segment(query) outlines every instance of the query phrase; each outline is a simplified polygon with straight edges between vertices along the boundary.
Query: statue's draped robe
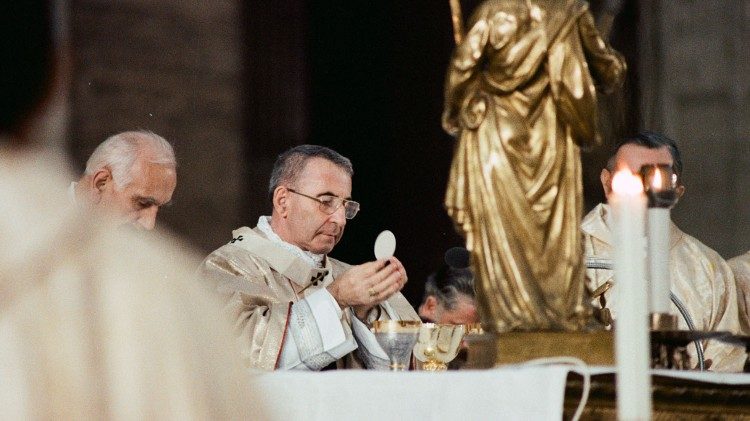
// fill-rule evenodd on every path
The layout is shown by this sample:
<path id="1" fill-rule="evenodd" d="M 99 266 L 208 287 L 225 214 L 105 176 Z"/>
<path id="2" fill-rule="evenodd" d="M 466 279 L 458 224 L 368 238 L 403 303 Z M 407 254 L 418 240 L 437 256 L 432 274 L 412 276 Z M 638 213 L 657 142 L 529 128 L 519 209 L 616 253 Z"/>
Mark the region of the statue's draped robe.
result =
<path id="1" fill-rule="evenodd" d="M 669 254 L 670 262 L 671 290 L 686 307 L 694 323 L 697 330 L 714 331 L 729 331 L 737 334 L 740 329 L 734 277 L 730 268 L 720 255 L 694 238 L 683 232 L 672 223 L 670 230 L 670 247 Z M 612 263 L 612 235 L 609 223 L 610 207 L 601 203 L 585 217 L 581 226 L 584 236 L 586 258 Z M 745 360 L 745 348 L 725 344 L 718 341 L 704 341 L 705 358 L 712 360 L 711 370 L 716 371 L 737 372 L 741 371 Z M 588 269 L 586 275 L 588 286 L 592 291 L 609 281 L 614 283 L 613 270 L 599 269 Z M 607 305 L 616 320 L 617 315 L 614 310 L 616 297 L 611 288 L 604 295 Z M 672 303 L 670 312 L 678 316 L 678 328 L 687 330 L 688 326 L 676 306 Z M 693 363 L 697 362 L 695 347 L 691 345 L 688 347 Z M 600 301 L 596 300 L 593 304 L 601 308 Z"/>
<path id="2" fill-rule="evenodd" d="M 328 286 L 337 277 L 348 269 L 349 265 L 327 256 L 325 268 L 316 268 L 291 254 L 286 249 L 271 241 L 257 228 L 243 227 L 233 232 L 233 240 L 210 254 L 200 267 L 199 276 L 205 281 L 210 282 L 226 301 L 226 308 L 235 324 L 235 331 L 246 363 L 249 367 L 270 370 L 283 367 L 283 349 L 290 337 L 294 340 L 303 364 L 299 368 L 317 370 L 335 361 L 338 368 L 380 368 L 388 362 L 368 351 L 361 341 L 366 338 L 362 331 L 353 331 L 356 326 L 363 327 L 349 309 L 345 311 L 341 320 L 331 320 L 332 326 L 315 326 L 314 318 L 305 298 Z M 404 320 L 419 320 L 415 311 L 401 293 L 397 293 L 369 313 L 370 322 L 376 317 L 389 320 L 389 314 Z M 320 336 L 324 329 L 340 331 L 347 341 L 358 341 L 351 349 L 356 350 L 338 358 L 335 352 L 329 352 L 321 348 L 323 341 Z M 288 336 L 292 327 L 297 327 L 294 336 Z"/>
<path id="3" fill-rule="evenodd" d="M 747 252 L 742 255 L 732 258 L 728 262 L 734 274 L 737 288 L 740 325 L 744 335 L 750 335 L 750 252 Z"/>
<path id="4" fill-rule="evenodd" d="M 177 419 L 242 419 L 252 410 L 246 404 L 246 374 L 219 302 L 205 286 L 191 280 L 194 268 L 200 260 L 193 254 L 174 245 L 180 241 L 154 232 L 145 237 L 131 230 L 110 226 L 105 219 L 70 206 L 65 195 L 67 168 L 58 157 L 35 152 L 8 154 L 0 147 L 0 335 L 0 406 L 3 419 Z"/>
<path id="5" fill-rule="evenodd" d="M 517 329 L 580 329 L 588 316 L 585 301 L 579 227 L 582 210 L 581 167 L 578 147 L 598 144 L 595 82 L 608 89 L 621 85 L 626 66 L 617 53 L 609 48 L 597 33 L 586 3 L 578 1 L 515 1 L 487 1 L 480 6 L 469 23 L 469 31 L 451 58 L 446 85 L 443 125 L 447 132 L 458 136 L 445 201 L 447 211 L 466 238 L 477 280 L 478 308 L 485 328 L 499 332 Z"/>

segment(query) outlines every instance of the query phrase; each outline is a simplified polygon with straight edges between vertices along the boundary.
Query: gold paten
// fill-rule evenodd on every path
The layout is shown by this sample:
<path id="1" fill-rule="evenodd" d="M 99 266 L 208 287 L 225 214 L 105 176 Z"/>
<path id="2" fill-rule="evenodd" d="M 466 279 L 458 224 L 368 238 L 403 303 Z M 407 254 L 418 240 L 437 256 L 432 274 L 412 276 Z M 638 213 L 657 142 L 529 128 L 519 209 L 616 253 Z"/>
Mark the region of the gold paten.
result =
<path id="1" fill-rule="evenodd" d="M 469 334 L 464 339 L 468 345 L 468 359 L 466 368 L 474 369 L 491 368 L 499 365 L 520 363 L 534 359 L 565 356 L 577 358 L 589 365 L 614 365 L 614 338 L 611 331 L 600 330 L 591 332 L 520 332 Z"/>
<path id="2" fill-rule="evenodd" d="M 581 166 L 578 148 L 598 145 L 596 84 L 609 90 L 621 86 L 626 70 L 624 61 L 598 34 L 586 2 L 575 0 L 495 0 L 482 3 L 467 24 L 468 31 L 452 55 L 446 81 L 443 128 L 458 139 L 450 172 L 445 205 L 458 230 L 465 235 L 476 279 L 478 309 L 484 328 L 491 332 L 526 331 L 580 331 L 587 323 L 591 314 L 584 288 L 580 225 L 582 209 Z M 533 341 L 526 341 L 517 351 L 533 345 Z"/>

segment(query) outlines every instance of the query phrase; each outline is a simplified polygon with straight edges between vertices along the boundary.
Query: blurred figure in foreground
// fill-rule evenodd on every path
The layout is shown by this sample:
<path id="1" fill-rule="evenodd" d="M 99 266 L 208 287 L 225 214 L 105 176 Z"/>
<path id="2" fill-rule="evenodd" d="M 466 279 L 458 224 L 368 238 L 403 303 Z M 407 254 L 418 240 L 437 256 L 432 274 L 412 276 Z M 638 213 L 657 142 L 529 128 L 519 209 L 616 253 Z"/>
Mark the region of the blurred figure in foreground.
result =
<path id="1" fill-rule="evenodd" d="M 111 229 L 108 223 L 69 204 L 64 195 L 70 172 L 62 157 L 36 146 L 45 131 L 49 138 L 61 141 L 61 134 L 51 122 L 60 114 L 50 110 L 50 104 L 65 104 L 66 84 L 64 37 L 55 36 L 51 23 L 61 24 L 61 17 L 52 18 L 52 5 L 46 0 L 3 2 L 0 8 L 0 154 L 0 280 L 0 406 L 4 419 L 237 419 L 246 417 L 244 371 L 214 297 L 190 279 L 197 262 L 191 254 L 172 245 L 174 240 L 156 236 L 145 239 L 135 232 Z"/>
<path id="2" fill-rule="evenodd" d="M 148 131 L 131 131 L 117 134 L 110 137 L 97 147 L 87 162 L 85 172 L 79 181 L 70 185 L 69 194 L 73 200 L 89 204 L 114 217 L 116 221 L 133 224 L 136 228 L 150 230 L 154 228 L 158 211 L 163 206 L 169 203 L 176 186 L 176 160 L 172 146 L 162 137 Z"/>
<path id="3" fill-rule="evenodd" d="M 474 277 L 469 267 L 469 253 L 464 247 L 455 247 L 448 250 L 445 255 L 445 264 L 441 266 L 439 270 L 429 276 L 425 284 L 425 291 L 423 300 L 418 310 L 418 314 L 424 321 L 443 324 L 460 324 L 477 323 L 479 319 L 476 311 L 474 285 Z"/>

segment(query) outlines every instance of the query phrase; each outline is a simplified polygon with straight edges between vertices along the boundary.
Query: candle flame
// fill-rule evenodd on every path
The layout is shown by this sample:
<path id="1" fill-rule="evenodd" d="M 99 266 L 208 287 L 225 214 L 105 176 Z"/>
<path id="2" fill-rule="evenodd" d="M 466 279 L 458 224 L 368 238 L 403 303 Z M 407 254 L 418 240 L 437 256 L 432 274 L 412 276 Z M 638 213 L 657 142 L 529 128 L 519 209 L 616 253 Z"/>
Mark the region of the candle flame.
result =
<path id="1" fill-rule="evenodd" d="M 615 173 L 612 180 L 612 189 L 615 194 L 633 196 L 643 194 L 643 186 L 641 178 L 628 170 L 620 170 Z"/>
<path id="2" fill-rule="evenodd" d="M 659 190 L 663 189 L 663 183 L 661 171 L 657 168 L 652 179 L 652 188 L 655 190 Z"/>

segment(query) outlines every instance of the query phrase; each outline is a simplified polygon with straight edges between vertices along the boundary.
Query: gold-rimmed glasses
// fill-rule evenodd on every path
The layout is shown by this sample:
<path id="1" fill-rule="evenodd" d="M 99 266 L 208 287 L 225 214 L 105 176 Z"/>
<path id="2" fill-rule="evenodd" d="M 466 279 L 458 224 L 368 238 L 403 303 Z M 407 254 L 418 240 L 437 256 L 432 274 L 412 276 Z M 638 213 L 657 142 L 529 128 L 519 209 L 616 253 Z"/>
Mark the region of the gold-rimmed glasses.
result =
<path id="1" fill-rule="evenodd" d="M 342 198 L 332 195 L 322 195 L 318 197 L 315 197 L 299 192 L 287 187 L 287 190 L 298 195 L 311 199 L 319 203 L 320 210 L 329 215 L 335 213 L 343 204 L 345 211 L 345 219 L 353 219 L 360 209 L 360 205 L 358 202 Z"/>

